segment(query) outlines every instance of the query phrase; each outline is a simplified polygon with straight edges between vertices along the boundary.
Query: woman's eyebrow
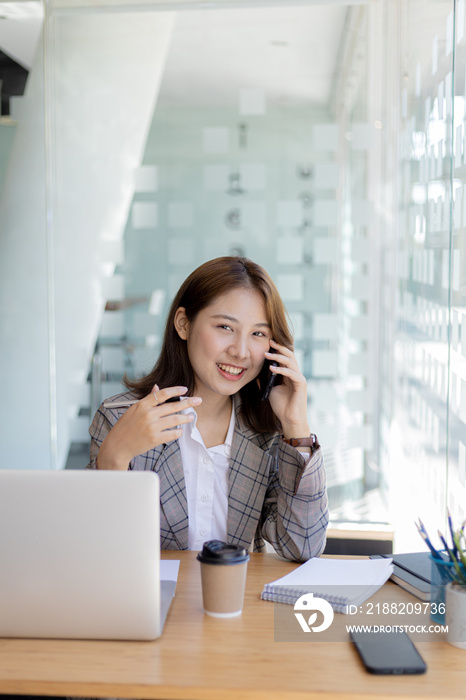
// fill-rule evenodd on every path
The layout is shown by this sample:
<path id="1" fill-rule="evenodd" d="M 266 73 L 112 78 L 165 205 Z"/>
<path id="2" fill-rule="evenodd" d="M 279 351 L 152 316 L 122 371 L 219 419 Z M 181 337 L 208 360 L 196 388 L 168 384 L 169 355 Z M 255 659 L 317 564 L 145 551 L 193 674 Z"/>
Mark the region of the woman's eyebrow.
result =
<path id="1" fill-rule="evenodd" d="M 213 317 L 211 318 L 216 319 L 228 320 L 232 322 L 239 323 L 238 319 L 234 317 L 227 314 L 215 314 L 211 316 Z M 256 327 L 265 327 L 270 328 L 270 324 L 266 322 L 259 322 L 253 325 Z"/>

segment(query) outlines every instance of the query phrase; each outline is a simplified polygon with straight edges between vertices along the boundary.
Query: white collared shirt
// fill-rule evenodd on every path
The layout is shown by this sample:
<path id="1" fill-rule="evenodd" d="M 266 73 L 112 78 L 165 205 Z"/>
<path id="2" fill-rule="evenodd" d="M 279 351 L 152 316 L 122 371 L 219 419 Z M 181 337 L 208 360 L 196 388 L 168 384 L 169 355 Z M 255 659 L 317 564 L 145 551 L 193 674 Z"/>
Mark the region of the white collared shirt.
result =
<path id="1" fill-rule="evenodd" d="M 197 426 L 197 414 L 193 408 L 184 409 L 183 413 L 192 413 L 195 417 L 194 421 L 184 426 L 183 432 L 179 440 L 186 487 L 189 519 L 188 546 L 190 550 L 201 550 L 204 542 L 211 539 L 227 540 L 228 494 L 228 470 L 235 423 L 235 412 L 233 404 L 227 436 L 224 443 L 207 449 Z"/>

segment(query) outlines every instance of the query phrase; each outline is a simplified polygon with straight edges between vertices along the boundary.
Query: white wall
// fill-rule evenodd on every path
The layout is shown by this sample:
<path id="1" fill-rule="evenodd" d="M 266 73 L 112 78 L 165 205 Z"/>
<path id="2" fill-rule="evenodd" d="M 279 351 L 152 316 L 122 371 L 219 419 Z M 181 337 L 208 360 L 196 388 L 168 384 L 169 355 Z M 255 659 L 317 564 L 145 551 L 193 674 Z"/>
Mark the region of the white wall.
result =
<path id="1" fill-rule="evenodd" d="M 50 40 L 47 49 L 47 74 L 46 127 L 50 181 L 47 191 L 44 148 L 42 51 L 37 53 L 28 84 L 27 94 L 22 100 L 13 152 L 0 205 L 0 243 L 1 351 L 0 379 L 9 403 L 1 407 L 0 467 L 63 468 L 82 395 L 106 297 L 101 263 L 112 261 L 111 243 L 121 239 L 133 190 L 133 173 L 140 161 L 157 96 L 174 15 L 166 13 L 110 14 L 76 15 L 49 19 Z M 50 248 L 46 244 L 46 200 L 50 227 Z M 48 315 L 48 298 L 52 312 Z"/>
<path id="2" fill-rule="evenodd" d="M 18 122 L 5 181 L 0 200 L 0 383 L 3 399 L 0 405 L 0 468 L 46 468 L 50 461 L 49 358 L 47 308 L 47 265 L 45 225 L 46 217 L 45 164 L 44 143 L 42 45 L 40 45 L 32 72 L 28 81 L 26 94 L 21 100 L 12 100 L 12 115 Z"/>

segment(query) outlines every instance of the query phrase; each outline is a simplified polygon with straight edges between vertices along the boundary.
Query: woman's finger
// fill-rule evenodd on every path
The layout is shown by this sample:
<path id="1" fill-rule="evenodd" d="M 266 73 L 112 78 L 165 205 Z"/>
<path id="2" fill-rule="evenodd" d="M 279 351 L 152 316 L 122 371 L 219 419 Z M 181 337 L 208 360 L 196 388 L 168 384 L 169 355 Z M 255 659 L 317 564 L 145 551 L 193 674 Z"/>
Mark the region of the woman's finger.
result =
<path id="1" fill-rule="evenodd" d="M 271 339 L 270 342 L 271 347 L 277 350 L 278 350 L 279 353 L 289 357 L 294 356 L 294 352 L 291 348 L 291 350 L 285 346 L 278 343 L 275 340 Z"/>
<path id="2" fill-rule="evenodd" d="M 188 408 L 194 407 L 199 405 L 202 401 L 201 397 L 190 397 L 178 402 L 179 401 L 171 402 L 166 402 L 162 404 L 157 405 L 152 409 L 156 414 L 160 418 L 164 416 L 173 415 L 182 415 L 182 411 Z"/>
<path id="3" fill-rule="evenodd" d="M 149 395 L 145 399 L 152 405 L 159 405 L 164 403 L 172 399 L 178 399 L 184 395 L 188 391 L 187 387 L 182 386 L 168 387 L 163 389 L 159 389 L 155 384 Z"/>
<path id="4" fill-rule="evenodd" d="M 180 438 L 183 433 L 183 428 L 175 428 L 177 429 L 168 430 L 164 431 L 163 435 L 164 439 L 163 441 L 165 442 L 169 442 Z"/>
<path id="5" fill-rule="evenodd" d="M 193 414 L 174 414 L 159 419 L 157 423 L 157 430 L 162 432 L 167 430 L 173 428 L 178 425 L 183 425 L 192 422 L 194 418 Z"/>
<path id="6" fill-rule="evenodd" d="M 278 363 L 283 366 L 290 366 L 294 367 L 299 372 L 299 367 L 295 356 L 292 352 L 290 356 L 283 355 L 276 353 L 265 352 L 265 355 L 267 360 Z"/>
<path id="7" fill-rule="evenodd" d="M 276 367 L 272 367 L 271 371 L 276 374 L 280 374 L 281 376 L 289 378 L 294 384 L 304 384 L 305 380 L 304 376 L 299 372 L 295 371 L 294 369 L 282 366 L 278 366 Z"/>

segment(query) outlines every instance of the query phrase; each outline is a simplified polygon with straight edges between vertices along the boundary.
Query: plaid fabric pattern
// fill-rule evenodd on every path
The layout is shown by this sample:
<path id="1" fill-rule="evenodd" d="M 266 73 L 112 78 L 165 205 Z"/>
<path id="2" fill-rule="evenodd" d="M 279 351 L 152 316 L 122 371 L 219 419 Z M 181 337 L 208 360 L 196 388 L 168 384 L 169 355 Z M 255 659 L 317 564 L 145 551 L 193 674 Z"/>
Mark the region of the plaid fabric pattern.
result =
<path id="1" fill-rule="evenodd" d="M 238 405 L 229 469 L 228 516 L 228 540 L 250 549 L 252 542 L 254 551 L 265 551 L 265 541 L 270 543 L 278 554 L 290 560 L 303 561 L 320 554 L 324 550 L 328 517 L 328 510 L 325 473 L 320 448 L 307 462 L 297 450 L 281 440 L 278 435 L 257 433 L 249 429 L 242 420 Z M 153 470 L 159 475 L 161 498 L 161 549 L 188 549 L 188 507 L 183 469 L 178 441 L 171 441 L 134 458 L 128 468 L 135 470 Z M 95 468 L 98 451 L 105 437 L 126 409 L 100 406 L 90 427 L 91 449 L 89 468 Z M 113 397 L 114 402 L 134 398 L 131 392 Z"/>

